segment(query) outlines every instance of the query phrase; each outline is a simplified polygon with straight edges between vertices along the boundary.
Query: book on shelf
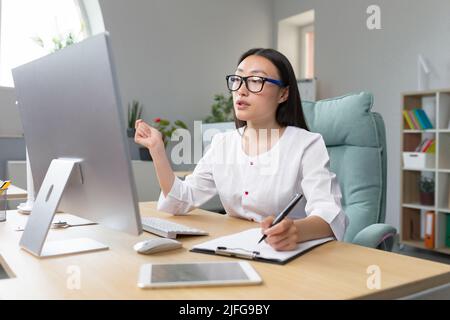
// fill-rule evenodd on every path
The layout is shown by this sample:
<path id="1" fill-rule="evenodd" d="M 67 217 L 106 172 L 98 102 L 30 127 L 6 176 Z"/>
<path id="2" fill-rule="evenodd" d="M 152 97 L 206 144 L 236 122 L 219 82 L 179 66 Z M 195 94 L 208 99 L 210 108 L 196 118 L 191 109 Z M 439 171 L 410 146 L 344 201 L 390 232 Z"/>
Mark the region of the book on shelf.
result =
<path id="1" fill-rule="evenodd" d="M 435 215 L 434 211 L 427 211 L 425 214 L 425 239 L 424 243 L 426 248 L 433 249 L 435 246 L 434 240 L 435 238 Z"/>
<path id="2" fill-rule="evenodd" d="M 414 116 L 417 120 L 421 129 L 432 129 L 433 127 L 428 117 L 425 112 L 421 109 L 414 109 Z"/>
<path id="3" fill-rule="evenodd" d="M 445 242 L 446 246 L 450 248 L 450 214 L 447 214 L 446 217 L 446 237 Z"/>
<path id="4" fill-rule="evenodd" d="M 420 118 L 424 124 L 425 129 L 432 129 L 433 127 L 433 126 L 428 116 L 424 110 L 422 109 L 416 109 L 418 114 Z"/>
<path id="5" fill-rule="evenodd" d="M 424 210 L 420 210 L 420 239 L 423 240 L 425 239 L 425 227 L 426 221 L 425 223 L 426 217 L 426 215 Z"/>
<path id="6" fill-rule="evenodd" d="M 422 130 L 429 129 L 433 129 L 433 126 L 428 116 L 424 110 L 420 109 L 414 109 L 412 110 L 403 110 L 402 113 L 405 120 L 408 128 L 411 129 Z"/>
<path id="7" fill-rule="evenodd" d="M 411 111 L 408 111 L 408 114 L 413 124 L 414 129 L 420 130 L 421 128 L 415 115 L 413 110 L 409 110 Z"/>
<path id="8" fill-rule="evenodd" d="M 413 110 L 405 110 L 402 112 L 407 125 L 409 129 L 418 130 L 422 129 L 421 128 L 417 119 L 415 115 Z"/>
<path id="9" fill-rule="evenodd" d="M 448 192 L 448 207 L 450 210 L 450 181 L 449 179 L 448 186 L 447 190 Z"/>
<path id="10" fill-rule="evenodd" d="M 448 208 L 450 211 L 450 179 L 448 182 L 447 193 L 448 191 L 448 198 L 447 196 L 448 204 Z M 450 215 L 450 214 L 448 215 L 449 217 Z"/>
<path id="11" fill-rule="evenodd" d="M 415 152 L 434 153 L 435 153 L 435 139 L 432 139 L 428 138 L 423 140 L 422 141 L 417 147 L 416 146 Z"/>
<path id="12" fill-rule="evenodd" d="M 422 140 L 420 144 L 415 148 L 415 152 L 421 152 L 422 149 L 424 145 L 427 141 L 429 139 L 426 139 Z"/>
<path id="13" fill-rule="evenodd" d="M 407 110 L 403 110 L 402 113 L 407 125 L 408 125 L 409 129 L 415 129 L 414 125 Z"/>
<path id="14" fill-rule="evenodd" d="M 433 138 L 433 140 L 426 150 L 423 152 L 432 153 L 434 154 L 435 152 L 436 146 L 436 142 Z"/>
<path id="15" fill-rule="evenodd" d="M 434 148 L 435 142 L 435 140 L 433 139 L 429 139 L 425 145 L 424 145 L 422 150 L 421 151 L 421 152 L 430 153 L 434 153 L 435 147 Z"/>
<path id="16" fill-rule="evenodd" d="M 426 125 L 425 127 L 424 123 L 421 118 L 418 112 L 418 109 L 414 109 L 413 111 L 414 115 L 413 115 L 417 120 L 417 121 L 419 124 L 420 129 L 426 129 Z"/>

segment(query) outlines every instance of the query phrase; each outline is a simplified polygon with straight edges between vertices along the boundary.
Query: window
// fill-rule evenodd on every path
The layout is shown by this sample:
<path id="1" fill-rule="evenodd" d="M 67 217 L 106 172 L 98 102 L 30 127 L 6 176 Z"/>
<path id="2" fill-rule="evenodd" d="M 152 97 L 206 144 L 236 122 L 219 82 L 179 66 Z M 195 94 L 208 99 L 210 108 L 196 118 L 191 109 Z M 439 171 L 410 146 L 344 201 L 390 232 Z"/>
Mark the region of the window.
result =
<path id="1" fill-rule="evenodd" d="M 311 10 L 279 21 L 278 26 L 278 49 L 288 57 L 295 71 L 297 79 L 312 79 L 315 77 L 314 64 L 314 50 L 315 44 L 314 21 L 314 10 Z"/>
<path id="2" fill-rule="evenodd" d="M 313 24 L 308 26 L 300 27 L 301 44 L 300 47 L 300 57 L 301 61 L 300 76 L 303 80 L 304 78 L 309 79 L 314 78 L 314 28 Z"/>
<path id="3" fill-rule="evenodd" d="M 75 41 L 79 41 L 87 37 L 86 22 L 85 24 L 78 0 L 1 0 L 0 47 L 0 86 L 13 87 L 13 81 L 11 71 L 13 68 L 41 57 L 53 51 L 55 47 L 54 38 L 59 42 L 65 42 L 70 32 L 75 37 Z"/>

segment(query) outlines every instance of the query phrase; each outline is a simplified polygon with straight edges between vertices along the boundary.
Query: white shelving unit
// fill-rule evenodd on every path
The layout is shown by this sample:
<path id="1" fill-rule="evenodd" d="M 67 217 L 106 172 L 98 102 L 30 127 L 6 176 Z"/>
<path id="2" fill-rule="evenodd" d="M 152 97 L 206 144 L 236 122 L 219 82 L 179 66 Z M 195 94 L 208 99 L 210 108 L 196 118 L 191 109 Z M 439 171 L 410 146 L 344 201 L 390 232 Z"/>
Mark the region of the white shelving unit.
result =
<path id="1" fill-rule="evenodd" d="M 422 108 L 422 98 L 429 97 L 434 97 L 436 102 L 434 109 L 431 113 L 431 122 L 435 124 L 434 129 L 420 130 L 404 129 L 408 127 L 402 116 L 401 135 L 401 152 L 413 152 L 424 138 L 434 138 L 436 142 L 435 168 L 417 169 L 403 167 L 403 157 L 401 167 L 401 202 L 400 206 L 401 218 L 401 243 L 410 246 L 450 254 L 450 247 L 446 247 L 446 229 L 447 219 L 450 219 L 450 205 L 449 201 L 450 183 L 450 89 L 415 92 L 407 92 L 402 95 L 402 111 Z M 420 204 L 420 194 L 418 181 L 421 176 L 432 176 L 435 181 L 435 197 L 433 206 Z M 435 215 L 435 247 L 431 249 L 425 247 L 423 237 L 423 214 L 428 211 L 432 211 Z"/>

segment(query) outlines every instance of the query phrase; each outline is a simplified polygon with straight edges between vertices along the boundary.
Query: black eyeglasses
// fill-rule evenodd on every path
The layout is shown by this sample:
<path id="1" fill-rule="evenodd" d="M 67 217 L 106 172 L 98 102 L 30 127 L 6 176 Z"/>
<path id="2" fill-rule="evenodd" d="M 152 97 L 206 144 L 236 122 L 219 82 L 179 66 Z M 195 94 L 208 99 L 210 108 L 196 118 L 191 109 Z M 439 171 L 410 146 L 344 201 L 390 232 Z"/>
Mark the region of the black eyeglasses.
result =
<path id="1" fill-rule="evenodd" d="M 281 87 L 285 87 L 284 83 L 280 80 L 257 76 L 242 77 L 238 75 L 227 75 L 226 78 L 227 82 L 227 86 L 230 91 L 238 91 L 244 82 L 248 90 L 253 93 L 258 93 L 262 91 L 265 83 L 266 82 L 272 83 Z"/>

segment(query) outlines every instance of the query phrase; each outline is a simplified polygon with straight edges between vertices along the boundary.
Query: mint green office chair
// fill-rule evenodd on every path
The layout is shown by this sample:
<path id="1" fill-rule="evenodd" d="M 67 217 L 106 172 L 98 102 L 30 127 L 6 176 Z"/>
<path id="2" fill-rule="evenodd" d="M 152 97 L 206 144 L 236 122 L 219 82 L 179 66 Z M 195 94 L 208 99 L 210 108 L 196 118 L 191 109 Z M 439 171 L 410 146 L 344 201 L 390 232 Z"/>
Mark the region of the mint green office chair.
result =
<path id="1" fill-rule="evenodd" d="M 384 223 L 386 207 L 386 185 L 387 173 L 386 136 L 384 123 L 380 114 L 371 111 L 373 104 L 373 95 L 364 92 L 316 102 L 303 101 L 303 110 L 310 131 L 320 133 L 323 137 L 330 156 L 330 168 L 336 175 L 340 185 L 343 197 L 342 202 L 343 208 L 349 219 L 349 225 L 344 237 L 344 241 L 369 247 L 392 251 L 396 229 Z"/>

